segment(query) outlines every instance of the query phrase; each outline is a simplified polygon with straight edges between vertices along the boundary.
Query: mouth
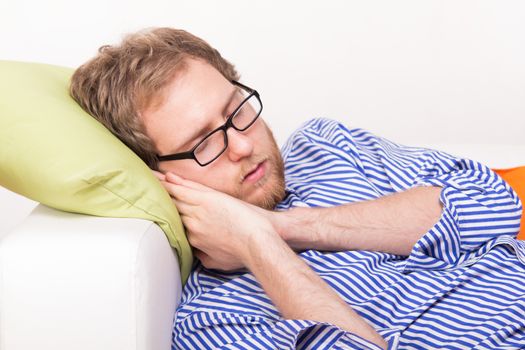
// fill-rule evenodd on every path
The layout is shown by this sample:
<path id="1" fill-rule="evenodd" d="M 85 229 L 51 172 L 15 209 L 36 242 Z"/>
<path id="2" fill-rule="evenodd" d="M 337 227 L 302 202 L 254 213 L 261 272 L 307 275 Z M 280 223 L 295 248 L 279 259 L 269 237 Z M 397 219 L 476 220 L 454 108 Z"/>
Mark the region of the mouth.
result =
<path id="1" fill-rule="evenodd" d="M 249 183 L 254 183 L 258 181 L 265 175 L 266 171 L 266 160 L 263 160 L 251 169 L 250 170 L 249 172 L 244 175 L 242 179 L 242 183 L 248 182 Z"/>

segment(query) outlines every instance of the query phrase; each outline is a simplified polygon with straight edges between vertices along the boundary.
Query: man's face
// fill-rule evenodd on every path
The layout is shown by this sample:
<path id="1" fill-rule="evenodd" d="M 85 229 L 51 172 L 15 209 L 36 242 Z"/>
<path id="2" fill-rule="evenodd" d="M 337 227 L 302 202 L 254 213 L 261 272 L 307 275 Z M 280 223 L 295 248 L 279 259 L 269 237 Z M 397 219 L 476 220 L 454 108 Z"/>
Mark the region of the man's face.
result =
<path id="1" fill-rule="evenodd" d="M 242 97 L 237 88 L 210 65 L 201 60 L 187 59 L 185 68 L 178 72 L 172 81 L 165 89 L 162 101 L 141 113 L 148 135 L 153 141 L 160 155 L 165 155 L 188 151 L 210 132 L 225 123 L 226 119 L 242 101 Z M 271 210 L 284 196 L 284 184 L 283 163 L 273 135 L 260 116 L 251 127 L 242 132 L 229 128 L 227 132 L 228 140 L 228 147 L 221 156 L 209 165 L 202 167 L 193 159 L 166 161 L 160 163 L 159 170 L 163 172 L 172 172 L 184 178 L 197 182 L 255 205 Z"/>

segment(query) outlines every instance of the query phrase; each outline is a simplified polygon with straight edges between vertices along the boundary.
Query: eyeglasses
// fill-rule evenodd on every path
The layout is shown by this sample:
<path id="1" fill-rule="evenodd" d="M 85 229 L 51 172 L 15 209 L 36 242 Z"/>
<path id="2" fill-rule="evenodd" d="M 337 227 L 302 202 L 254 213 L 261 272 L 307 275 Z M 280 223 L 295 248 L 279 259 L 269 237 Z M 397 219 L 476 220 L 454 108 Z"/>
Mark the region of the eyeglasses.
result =
<path id="1" fill-rule="evenodd" d="M 238 107 L 230 114 L 225 123 L 208 134 L 189 151 L 162 156 L 157 155 L 158 161 L 165 161 L 187 159 L 194 159 L 199 165 L 203 167 L 211 163 L 215 160 L 225 151 L 228 146 L 228 141 L 227 130 L 231 127 L 238 131 L 244 131 L 254 124 L 261 113 L 263 106 L 258 92 L 236 81 L 230 81 L 235 85 L 241 88 L 241 92 L 244 98 Z"/>

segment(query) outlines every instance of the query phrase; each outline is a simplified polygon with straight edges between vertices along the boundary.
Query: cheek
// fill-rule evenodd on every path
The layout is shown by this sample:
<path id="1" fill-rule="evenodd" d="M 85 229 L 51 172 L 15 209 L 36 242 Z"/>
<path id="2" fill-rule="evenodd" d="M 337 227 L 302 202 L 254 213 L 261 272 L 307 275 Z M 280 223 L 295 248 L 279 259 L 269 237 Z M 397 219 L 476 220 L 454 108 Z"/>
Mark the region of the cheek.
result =
<path id="1" fill-rule="evenodd" d="M 274 152 L 280 153 L 279 148 L 272 132 L 269 128 L 266 127 L 264 131 L 264 145 L 265 149 L 269 152 L 275 153 Z"/>
<path id="2" fill-rule="evenodd" d="M 260 154 L 268 152 L 269 147 L 272 143 L 273 136 L 270 130 L 260 118 L 251 128 L 247 130 L 246 134 L 250 139 L 254 146 L 254 152 Z"/>

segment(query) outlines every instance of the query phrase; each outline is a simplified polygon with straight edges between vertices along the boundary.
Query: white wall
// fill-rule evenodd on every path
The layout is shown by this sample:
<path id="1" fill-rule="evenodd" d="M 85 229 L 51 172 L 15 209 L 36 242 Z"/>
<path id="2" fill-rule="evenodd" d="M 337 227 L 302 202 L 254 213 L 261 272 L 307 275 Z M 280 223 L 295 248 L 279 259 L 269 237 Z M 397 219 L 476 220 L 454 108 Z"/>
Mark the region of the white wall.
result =
<path id="1" fill-rule="evenodd" d="M 316 115 L 338 119 L 349 125 L 367 128 L 391 139 L 408 144 L 517 144 L 525 146 L 525 1 L 488 0 L 460 0 L 428 1 L 423 0 L 327 1 L 186 1 L 170 0 L 128 1 L 94 0 L 80 2 L 60 0 L 1 0 L 0 5 L 0 59 L 36 61 L 76 67 L 95 54 L 99 45 L 117 42 L 124 33 L 150 26 L 172 26 L 186 29 L 206 39 L 237 65 L 245 82 L 259 90 L 265 104 L 264 116 L 274 128 L 279 143 L 301 122 Z M 525 165 L 525 153 L 512 156 Z"/>

